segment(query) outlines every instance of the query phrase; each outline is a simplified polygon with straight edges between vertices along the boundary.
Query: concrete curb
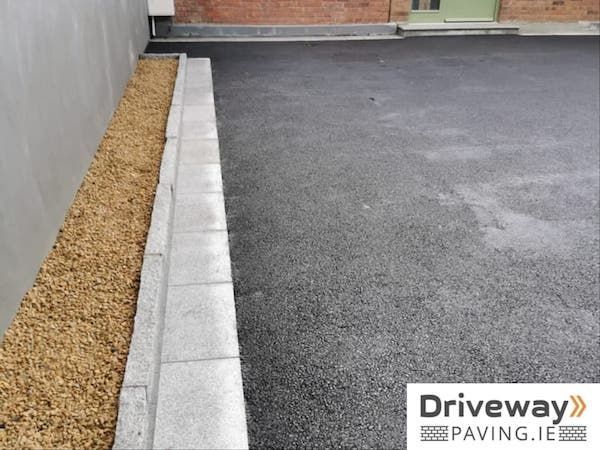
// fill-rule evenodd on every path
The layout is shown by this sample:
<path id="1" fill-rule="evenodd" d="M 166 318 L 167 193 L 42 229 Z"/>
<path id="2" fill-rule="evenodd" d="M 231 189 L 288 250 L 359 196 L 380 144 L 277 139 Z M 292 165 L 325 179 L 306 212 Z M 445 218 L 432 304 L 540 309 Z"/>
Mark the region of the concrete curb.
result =
<path id="1" fill-rule="evenodd" d="M 221 37 L 184 37 L 162 38 L 153 38 L 150 42 L 210 42 L 318 42 L 341 41 L 371 41 L 394 40 L 400 40 L 405 38 L 398 34 L 382 35 L 363 35 L 341 36 L 307 36 L 285 37 L 229 37 L 225 36 Z"/>
<path id="2" fill-rule="evenodd" d="M 176 135 L 180 146 L 175 171 L 171 167 L 173 159 L 168 153 L 164 156 L 165 179 L 176 174 L 176 187 L 174 219 L 170 244 L 168 283 L 163 327 L 158 389 L 152 449 L 248 448 L 248 441 L 229 247 L 223 191 L 211 64 L 208 58 L 192 58 L 187 61 L 184 94 L 174 95 L 173 114 L 168 132 L 169 140 Z M 135 392 L 131 392 L 131 402 L 141 403 Z M 175 141 L 164 152 L 173 152 Z"/>
<path id="3" fill-rule="evenodd" d="M 348 36 L 391 35 L 396 33 L 396 23 L 375 23 L 371 24 L 349 24 L 327 25 L 239 25 L 217 24 L 172 24 L 167 37 L 264 37 L 287 37 L 310 36 Z"/>
<path id="4" fill-rule="evenodd" d="M 169 269 L 170 244 L 173 227 L 178 154 L 181 126 L 182 104 L 187 61 L 186 54 L 159 55 L 159 57 L 179 58 L 178 73 L 175 84 L 172 103 L 168 120 L 166 139 L 149 231 L 144 254 L 134 327 L 119 402 L 118 418 L 113 449 L 147 449 L 152 445 L 156 408 L 160 362 Z M 142 54 L 141 58 L 152 58 L 157 56 Z"/>
<path id="5" fill-rule="evenodd" d="M 580 22 L 555 23 L 557 22 L 532 23 L 516 22 L 515 24 L 520 27 L 519 35 L 524 36 L 600 36 L 600 22 L 578 21 Z"/>

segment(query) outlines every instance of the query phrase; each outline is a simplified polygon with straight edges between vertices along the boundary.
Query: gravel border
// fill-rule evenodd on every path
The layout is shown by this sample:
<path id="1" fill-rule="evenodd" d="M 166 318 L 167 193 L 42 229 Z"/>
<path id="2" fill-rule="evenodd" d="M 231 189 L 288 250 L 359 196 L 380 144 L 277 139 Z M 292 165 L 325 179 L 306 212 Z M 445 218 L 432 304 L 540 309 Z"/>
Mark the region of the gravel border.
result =
<path id="1" fill-rule="evenodd" d="M 167 125 L 166 138 L 154 203 L 151 221 L 144 254 L 134 327 L 119 402 L 118 418 L 113 449 L 140 449 L 151 448 L 155 421 L 160 363 L 169 267 L 170 244 L 173 228 L 175 191 L 182 118 L 182 107 L 186 72 L 187 58 L 186 54 L 159 55 L 145 54 L 140 58 L 178 58 L 179 64 Z"/>
<path id="2" fill-rule="evenodd" d="M 142 269 L 165 143 L 165 132 L 179 62 L 174 59 L 156 60 L 139 60 L 121 95 L 120 100 L 75 193 L 52 246 L 41 265 L 34 281 L 22 299 L 16 315 L 0 341 L 0 449 L 110 448 L 114 442 L 120 396 L 133 330 Z"/>

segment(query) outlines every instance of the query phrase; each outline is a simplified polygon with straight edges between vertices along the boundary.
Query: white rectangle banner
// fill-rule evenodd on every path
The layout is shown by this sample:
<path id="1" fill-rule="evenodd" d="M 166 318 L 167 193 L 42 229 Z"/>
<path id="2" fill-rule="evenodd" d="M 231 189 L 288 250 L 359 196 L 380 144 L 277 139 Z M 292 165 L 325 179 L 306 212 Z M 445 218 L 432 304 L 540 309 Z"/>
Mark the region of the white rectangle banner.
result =
<path id="1" fill-rule="evenodd" d="M 407 384 L 407 450 L 498 449 L 542 449 L 573 450 L 600 449 L 600 384 Z"/>

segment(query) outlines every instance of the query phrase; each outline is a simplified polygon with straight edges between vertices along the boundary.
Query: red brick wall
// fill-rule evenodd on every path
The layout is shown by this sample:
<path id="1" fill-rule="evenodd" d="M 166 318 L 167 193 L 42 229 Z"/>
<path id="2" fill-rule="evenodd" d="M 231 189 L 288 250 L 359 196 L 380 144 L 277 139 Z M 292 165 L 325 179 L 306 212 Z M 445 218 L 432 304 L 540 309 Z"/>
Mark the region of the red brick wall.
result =
<path id="1" fill-rule="evenodd" d="M 315 24 L 400 22 L 407 21 L 410 11 L 411 0 L 175 0 L 176 12 L 175 21 L 181 23 L 279 24 Z M 523 21 L 527 22 L 562 21 L 600 21 L 600 0 L 500 0 L 499 21 Z"/>
<path id="2" fill-rule="evenodd" d="M 391 0 L 390 15 L 390 22 L 404 22 L 408 21 L 408 17 L 410 13 L 411 7 L 411 0 Z"/>
<path id="3" fill-rule="evenodd" d="M 389 22 L 390 0 L 175 0 L 176 17 L 175 21 L 181 23 L 219 23 L 242 24 L 324 24 L 347 23 L 376 23 Z"/>
<path id="4" fill-rule="evenodd" d="M 600 0 L 501 0 L 499 15 L 499 21 L 549 22 L 554 22 L 599 21 L 600 19 Z"/>

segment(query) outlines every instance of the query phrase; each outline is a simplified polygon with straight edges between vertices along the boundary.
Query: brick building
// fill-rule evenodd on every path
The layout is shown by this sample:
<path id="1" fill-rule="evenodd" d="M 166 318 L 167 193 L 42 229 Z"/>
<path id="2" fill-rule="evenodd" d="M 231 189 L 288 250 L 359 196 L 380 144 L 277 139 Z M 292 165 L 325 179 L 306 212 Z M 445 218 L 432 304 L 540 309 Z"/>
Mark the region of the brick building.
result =
<path id="1" fill-rule="evenodd" d="M 175 0 L 175 22 L 182 23 L 251 24 L 333 24 L 403 22 L 435 22 L 490 21 L 509 22 L 513 21 L 532 22 L 569 22 L 586 21 L 595 22 L 600 20 L 600 0 Z"/>

